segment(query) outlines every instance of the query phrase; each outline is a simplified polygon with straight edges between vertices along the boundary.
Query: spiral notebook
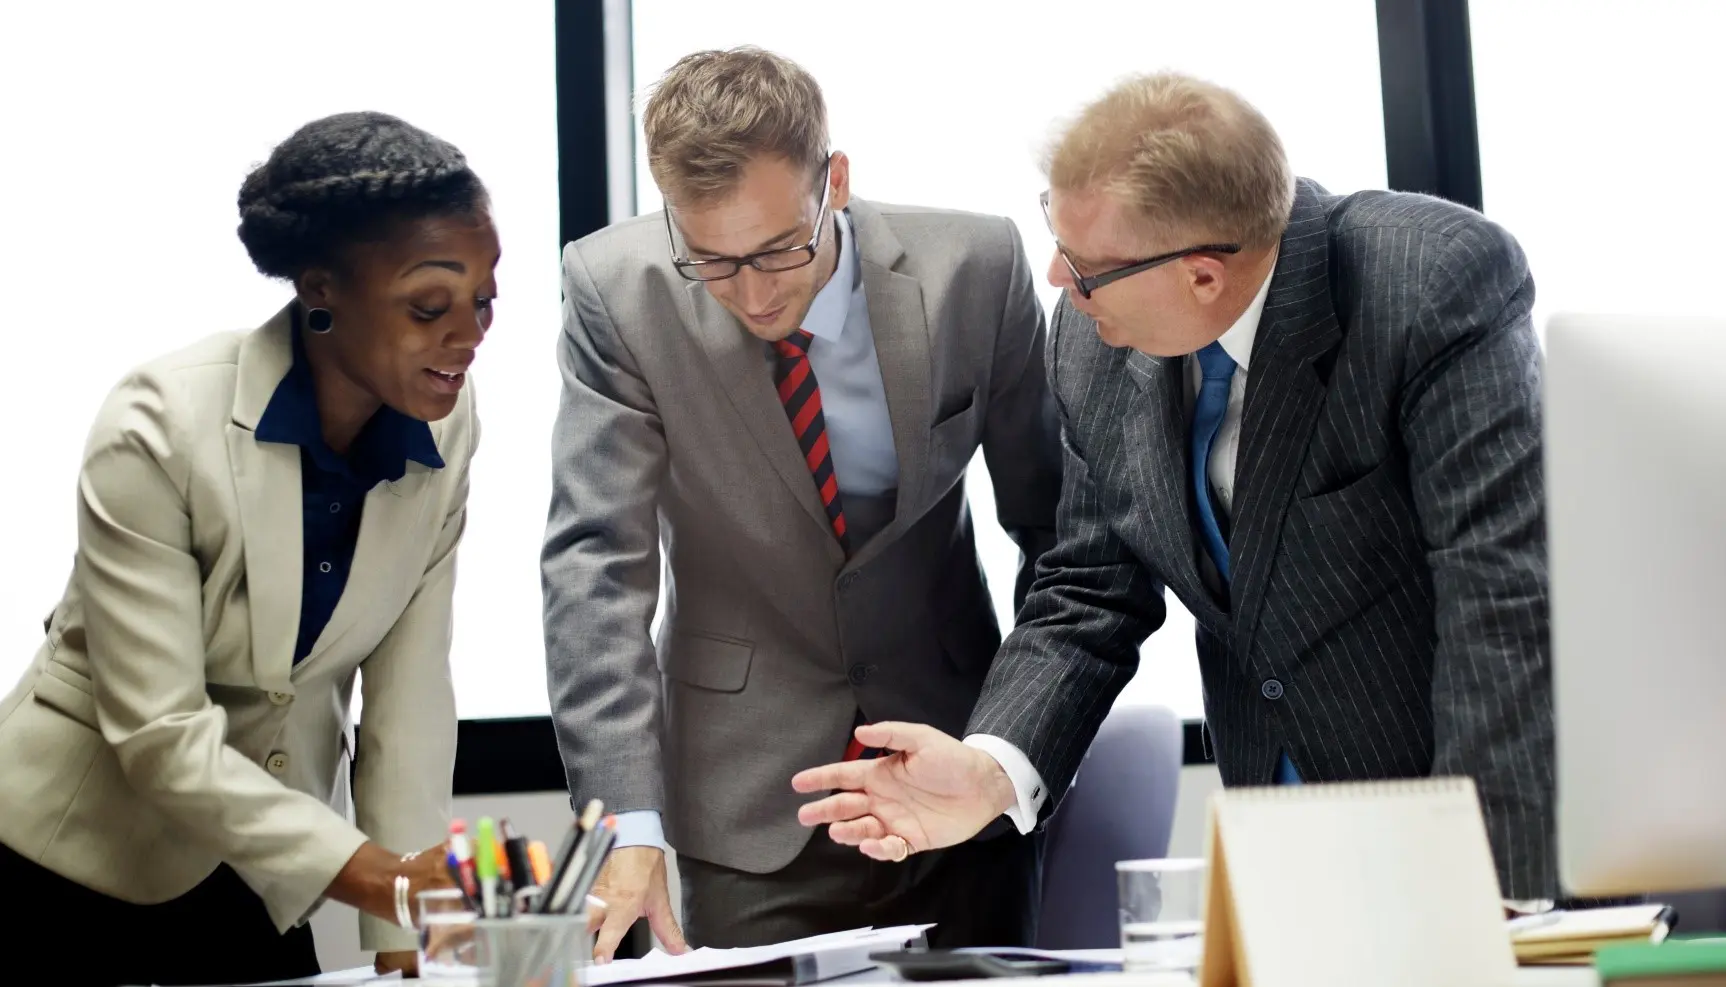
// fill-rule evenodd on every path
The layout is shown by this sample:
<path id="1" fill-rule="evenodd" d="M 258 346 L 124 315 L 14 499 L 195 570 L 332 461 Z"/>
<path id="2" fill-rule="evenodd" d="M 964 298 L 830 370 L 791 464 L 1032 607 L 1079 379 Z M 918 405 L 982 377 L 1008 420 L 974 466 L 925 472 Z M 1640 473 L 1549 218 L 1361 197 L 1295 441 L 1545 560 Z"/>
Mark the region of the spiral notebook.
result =
<path id="1" fill-rule="evenodd" d="M 1448 778 L 1224 790 L 1211 797 L 1208 844 L 1210 863 L 1200 987 L 1458 987 L 1491 987 L 1512 982 L 1516 969 L 1488 839 L 1472 780 Z"/>

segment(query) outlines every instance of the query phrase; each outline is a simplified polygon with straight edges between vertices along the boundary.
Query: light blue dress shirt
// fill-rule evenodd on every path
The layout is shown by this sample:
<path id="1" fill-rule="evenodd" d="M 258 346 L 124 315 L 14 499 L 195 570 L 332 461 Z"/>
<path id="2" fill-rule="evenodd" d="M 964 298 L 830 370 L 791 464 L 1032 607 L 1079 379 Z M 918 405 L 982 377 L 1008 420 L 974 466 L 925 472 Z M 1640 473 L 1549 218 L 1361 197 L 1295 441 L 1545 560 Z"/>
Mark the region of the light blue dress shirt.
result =
<path id="1" fill-rule="evenodd" d="M 898 489 L 899 470 L 887 400 L 865 297 L 860 256 L 847 213 L 835 214 L 840 249 L 834 274 L 816 296 L 801 326 L 813 336 L 808 356 L 819 388 L 834 468 L 841 495 L 880 496 Z M 661 816 L 657 810 L 637 810 L 618 813 L 616 847 L 645 846 L 666 847 Z"/>
<path id="2" fill-rule="evenodd" d="M 802 325 L 813 337 L 808 356 L 819 387 L 839 492 L 877 497 L 898 488 L 898 465 L 888 407 L 863 285 L 861 261 L 848 215 L 842 212 L 836 216 L 840 250 L 835 273 L 814 299 Z"/>

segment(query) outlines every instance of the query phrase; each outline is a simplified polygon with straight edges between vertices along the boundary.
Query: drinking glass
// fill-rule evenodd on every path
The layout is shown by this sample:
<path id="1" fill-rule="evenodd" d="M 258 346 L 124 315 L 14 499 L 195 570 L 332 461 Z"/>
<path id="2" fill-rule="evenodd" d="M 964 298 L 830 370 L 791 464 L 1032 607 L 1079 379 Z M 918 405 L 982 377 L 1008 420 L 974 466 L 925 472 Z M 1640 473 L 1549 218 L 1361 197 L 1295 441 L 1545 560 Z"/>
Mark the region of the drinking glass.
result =
<path id="1" fill-rule="evenodd" d="M 1203 921 L 1203 894 L 1207 867 L 1203 859 L 1182 858 L 1124 861 L 1116 863 L 1124 970 L 1133 971 L 1194 969 L 1198 965 Z"/>

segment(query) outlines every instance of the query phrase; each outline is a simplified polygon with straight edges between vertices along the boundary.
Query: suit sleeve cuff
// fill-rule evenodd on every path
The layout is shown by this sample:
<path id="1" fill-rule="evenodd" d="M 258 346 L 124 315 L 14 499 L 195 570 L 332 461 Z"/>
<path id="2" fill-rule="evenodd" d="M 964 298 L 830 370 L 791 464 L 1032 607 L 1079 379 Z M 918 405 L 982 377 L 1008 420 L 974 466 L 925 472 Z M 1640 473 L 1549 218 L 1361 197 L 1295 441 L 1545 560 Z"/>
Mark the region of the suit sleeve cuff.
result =
<path id="1" fill-rule="evenodd" d="M 964 743 L 983 751 L 994 759 L 1007 775 L 1014 789 L 1016 804 L 1006 810 L 1005 814 L 1021 834 L 1028 834 L 1035 827 L 1046 799 L 1046 787 L 1039 773 L 1020 749 L 1002 738 L 984 734 L 974 734 L 965 738 Z"/>
<path id="2" fill-rule="evenodd" d="M 640 846 L 652 846 L 664 851 L 668 849 L 664 835 L 662 818 L 659 810 L 627 810 L 616 815 L 616 838 L 613 849 Z"/>

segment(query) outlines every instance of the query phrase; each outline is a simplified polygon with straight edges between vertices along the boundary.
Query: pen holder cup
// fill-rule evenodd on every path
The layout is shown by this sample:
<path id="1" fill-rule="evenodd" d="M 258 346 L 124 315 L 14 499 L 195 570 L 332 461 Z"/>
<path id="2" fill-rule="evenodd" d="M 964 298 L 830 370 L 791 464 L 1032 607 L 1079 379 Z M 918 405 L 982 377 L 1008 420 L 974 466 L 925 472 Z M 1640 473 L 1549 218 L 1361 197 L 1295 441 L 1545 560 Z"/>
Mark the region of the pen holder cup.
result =
<path id="1" fill-rule="evenodd" d="M 477 937 L 474 925 L 478 917 L 459 888 L 440 888 L 421 892 L 419 896 L 419 971 L 422 984 L 432 985 L 449 984 L 472 985 L 475 972 Z"/>
<path id="2" fill-rule="evenodd" d="M 585 911 L 573 914 L 524 915 L 511 918 L 481 920 L 476 922 L 478 978 L 479 987 L 582 987 L 582 973 L 591 963 L 593 944 Z"/>

